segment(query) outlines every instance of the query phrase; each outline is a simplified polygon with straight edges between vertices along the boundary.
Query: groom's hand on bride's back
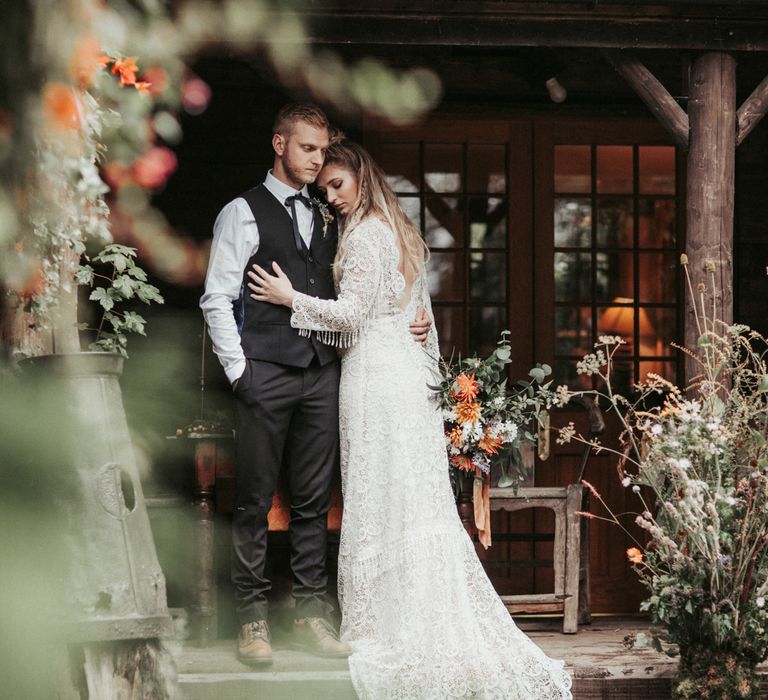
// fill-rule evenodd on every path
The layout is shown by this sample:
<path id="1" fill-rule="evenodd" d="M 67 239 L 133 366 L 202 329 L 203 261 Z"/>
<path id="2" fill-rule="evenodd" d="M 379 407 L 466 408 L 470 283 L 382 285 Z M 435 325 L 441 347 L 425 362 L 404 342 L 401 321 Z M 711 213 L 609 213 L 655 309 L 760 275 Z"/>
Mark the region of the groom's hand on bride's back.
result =
<path id="1" fill-rule="evenodd" d="M 428 333 L 432 325 L 432 321 L 424 307 L 418 307 L 414 320 L 411 322 L 409 327 L 415 341 L 420 343 L 421 345 L 426 346 Z"/>

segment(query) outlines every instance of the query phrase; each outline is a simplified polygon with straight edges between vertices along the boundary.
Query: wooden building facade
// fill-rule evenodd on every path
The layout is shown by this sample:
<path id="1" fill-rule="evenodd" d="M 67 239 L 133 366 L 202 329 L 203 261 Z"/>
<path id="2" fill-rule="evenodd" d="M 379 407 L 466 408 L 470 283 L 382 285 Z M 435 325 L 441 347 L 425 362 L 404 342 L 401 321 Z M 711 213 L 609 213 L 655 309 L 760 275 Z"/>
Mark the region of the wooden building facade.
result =
<path id="1" fill-rule="evenodd" d="M 577 386 L 576 362 L 604 333 L 629 339 L 616 376 L 625 387 L 652 371 L 679 383 L 685 378 L 684 358 L 669 343 L 693 340 L 678 257 L 687 251 L 694 274 L 706 259 L 717 263 L 721 314 L 766 332 L 768 226 L 764 202 L 768 191 L 768 122 L 758 123 L 768 104 L 768 2 L 647 2 L 639 1 L 541 2 L 386 0 L 362 3 L 308 1 L 302 11 L 315 45 L 331 48 L 350 62 L 373 56 L 392 68 L 428 67 L 442 78 L 443 96 L 437 108 L 413 125 L 397 126 L 363 115 L 329 114 L 346 132 L 365 143 L 387 173 L 407 213 L 420 226 L 431 249 L 430 282 L 443 354 L 490 351 L 504 328 L 512 331 L 514 371 L 523 376 L 535 362 L 551 363 L 557 380 Z M 207 238 L 219 207 L 261 179 L 272 161 L 268 133 L 274 113 L 288 99 L 313 97 L 307 85 L 286 89 L 260 57 L 244 57 L 217 45 L 194 68 L 212 87 L 214 98 L 207 112 L 184 123 L 185 141 L 179 151 L 180 169 L 158 201 L 174 222 L 201 240 Z M 488 570 L 501 593 L 552 589 L 552 573 L 523 564 L 551 558 L 551 541 L 523 536 L 550 533 L 553 526 L 544 512 L 494 513 L 494 531 L 508 535 L 487 553 Z M 597 524 L 591 529 L 592 612 L 636 612 L 643 593 L 623 554 L 628 543 L 618 529 Z M 580 469 L 581 449 L 565 446 L 535 466 L 537 486 L 572 484 Z M 599 455 L 591 457 L 587 476 L 618 511 L 633 511 L 609 456 Z M 200 289 L 169 292 L 170 305 L 192 316 Z"/>

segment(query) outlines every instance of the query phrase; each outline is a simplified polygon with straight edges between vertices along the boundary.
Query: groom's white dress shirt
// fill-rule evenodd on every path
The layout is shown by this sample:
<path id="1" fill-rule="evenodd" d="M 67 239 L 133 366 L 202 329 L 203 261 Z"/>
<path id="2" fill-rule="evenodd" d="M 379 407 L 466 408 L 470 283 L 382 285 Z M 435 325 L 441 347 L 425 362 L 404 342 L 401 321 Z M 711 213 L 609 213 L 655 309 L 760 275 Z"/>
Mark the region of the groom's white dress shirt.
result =
<path id="1" fill-rule="evenodd" d="M 244 373 L 246 361 L 233 311 L 233 304 L 240 298 L 244 272 L 249 259 L 257 252 L 259 244 L 259 231 L 248 202 L 239 197 L 224 206 L 214 223 L 213 238 L 204 291 L 200 304 L 215 351 L 231 384 Z M 299 193 L 308 198 L 307 186 L 297 191 L 279 180 L 269 171 L 264 182 L 267 189 L 283 206 L 288 197 Z M 299 232 L 306 245 L 310 247 L 313 225 L 313 211 L 300 203 L 294 207 L 297 213 Z M 242 293 L 247 295 L 251 291 L 246 287 Z M 290 205 L 285 211 L 292 217 Z"/>

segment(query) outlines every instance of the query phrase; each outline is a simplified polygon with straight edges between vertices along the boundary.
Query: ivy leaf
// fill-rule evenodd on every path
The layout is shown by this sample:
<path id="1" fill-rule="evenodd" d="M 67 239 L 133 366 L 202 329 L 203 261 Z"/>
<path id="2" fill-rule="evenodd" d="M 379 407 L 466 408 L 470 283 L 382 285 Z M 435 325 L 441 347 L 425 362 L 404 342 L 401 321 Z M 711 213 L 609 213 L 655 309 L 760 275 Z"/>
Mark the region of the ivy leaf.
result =
<path id="1" fill-rule="evenodd" d="M 141 283 L 143 284 L 137 285 L 136 294 L 141 301 L 147 304 L 154 302 L 161 304 L 164 303 L 164 299 L 160 294 L 158 288 L 152 285 Z"/>
<path id="2" fill-rule="evenodd" d="M 83 285 L 92 285 L 94 280 L 94 271 L 92 267 L 88 265 L 83 265 L 79 267 L 76 273 L 75 278 L 78 284 Z"/>
<path id="3" fill-rule="evenodd" d="M 134 289 L 139 283 L 126 274 L 116 276 L 112 283 L 112 288 L 117 292 L 125 299 L 131 299 L 134 295 Z"/>
<path id="4" fill-rule="evenodd" d="M 146 321 L 142 316 L 134 312 L 126 312 L 124 315 L 123 322 L 125 331 L 138 333 L 142 335 L 146 335 L 145 328 Z"/>
<path id="5" fill-rule="evenodd" d="M 114 299 L 110 296 L 105 288 L 99 287 L 91 292 L 89 299 L 98 302 L 106 311 L 111 310 L 114 306 Z"/>
<path id="6" fill-rule="evenodd" d="M 142 268 L 132 264 L 125 272 L 130 275 L 136 279 L 140 281 L 146 282 L 148 278 L 146 272 Z"/>

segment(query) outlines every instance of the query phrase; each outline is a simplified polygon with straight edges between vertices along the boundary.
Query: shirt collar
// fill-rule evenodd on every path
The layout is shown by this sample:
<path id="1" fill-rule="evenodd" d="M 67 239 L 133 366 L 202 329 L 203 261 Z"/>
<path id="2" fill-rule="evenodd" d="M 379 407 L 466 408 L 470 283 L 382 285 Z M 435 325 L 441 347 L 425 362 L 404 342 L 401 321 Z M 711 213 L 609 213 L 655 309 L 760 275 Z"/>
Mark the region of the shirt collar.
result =
<path id="1" fill-rule="evenodd" d="M 305 184 L 300 190 L 296 190 L 289 185 L 285 184 L 274 176 L 271 170 L 267 174 L 264 183 L 266 188 L 282 203 L 289 197 L 300 193 L 309 199 L 308 189 Z"/>

